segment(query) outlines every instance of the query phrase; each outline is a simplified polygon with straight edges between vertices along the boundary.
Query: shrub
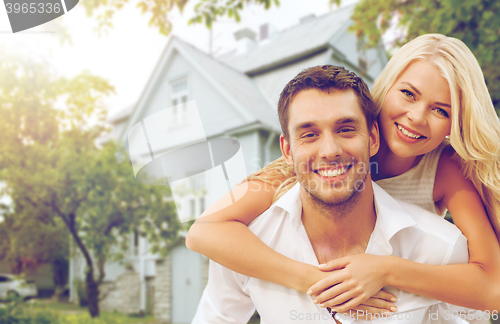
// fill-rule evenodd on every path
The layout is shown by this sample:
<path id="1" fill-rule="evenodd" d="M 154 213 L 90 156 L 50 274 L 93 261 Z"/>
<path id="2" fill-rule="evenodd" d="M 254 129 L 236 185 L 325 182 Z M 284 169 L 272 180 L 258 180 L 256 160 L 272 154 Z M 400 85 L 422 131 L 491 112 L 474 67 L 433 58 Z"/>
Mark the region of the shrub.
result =
<path id="1" fill-rule="evenodd" d="M 60 316 L 58 324 L 120 324 L 123 322 L 118 320 L 110 318 L 105 318 L 102 313 L 100 317 L 92 319 L 88 313 L 83 313 L 85 314 L 76 314 L 66 315 Z"/>
<path id="2" fill-rule="evenodd" d="M 0 324 L 58 324 L 58 316 L 55 312 L 47 310 L 43 310 L 35 309 L 26 305 L 21 299 L 17 299 L 5 304 L 0 309 Z"/>

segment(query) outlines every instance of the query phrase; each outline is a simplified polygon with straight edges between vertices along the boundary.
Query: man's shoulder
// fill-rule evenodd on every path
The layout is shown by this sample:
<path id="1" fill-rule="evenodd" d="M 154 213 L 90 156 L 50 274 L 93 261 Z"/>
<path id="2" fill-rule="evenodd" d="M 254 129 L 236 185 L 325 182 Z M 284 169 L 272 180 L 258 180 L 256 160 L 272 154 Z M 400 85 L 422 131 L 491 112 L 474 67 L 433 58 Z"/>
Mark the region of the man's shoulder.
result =
<path id="1" fill-rule="evenodd" d="M 424 209 L 420 207 L 398 199 L 394 199 L 398 204 L 416 223 L 416 228 L 428 234 L 436 237 L 448 242 L 450 244 L 454 244 L 461 235 L 461 231 L 453 224 L 438 215 Z"/>
<path id="2" fill-rule="evenodd" d="M 254 219 L 249 225 L 249 227 L 255 224 L 265 222 L 269 220 L 273 215 L 279 214 L 290 215 L 296 209 L 302 206 L 301 205 L 299 195 L 299 183 L 294 186 L 280 198 L 275 202 L 265 211 Z"/>
<path id="3" fill-rule="evenodd" d="M 301 204 L 299 196 L 299 183 L 293 187 L 279 199 L 269 208 L 251 222 L 248 226 L 251 231 L 262 239 L 270 233 L 274 232 L 275 228 L 282 227 L 284 222 L 289 222 L 293 223 L 297 217 L 297 213 L 301 210 Z"/>
<path id="4" fill-rule="evenodd" d="M 387 219 L 385 223 L 394 228 L 392 232 L 397 231 L 397 228 L 407 228 L 408 230 L 417 231 L 423 234 L 434 236 L 453 245 L 461 234 L 461 232 L 455 225 L 450 223 L 440 216 L 418 206 L 395 198 L 391 196 L 379 186 L 373 182 L 376 203 L 378 201 L 378 206 Z"/>
<path id="5" fill-rule="evenodd" d="M 467 239 L 463 236 L 461 232 L 457 227 L 436 214 L 430 212 L 418 206 L 393 198 L 387 193 L 380 188 L 375 191 L 378 194 L 379 208 L 383 211 L 380 215 L 383 226 L 390 243 L 393 249 L 394 255 L 409 259 L 417 262 L 429 264 L 446 264 L 467 263 L 468 259 Z"/>
<path id="6" fill-rule="evenodd" d="M 438 265 L 468 263 L 469 257 L 467 239 L 457 227 L 443 218 L 422 208 L 403 201 L 396 201 L 404 212 L 415 221 L 415 225 L 408 228 L 396 234 L 391 240 L 391 245 L 402 247 L 398 251 L 403 254 L 402 257 L 421 263 Z"/>

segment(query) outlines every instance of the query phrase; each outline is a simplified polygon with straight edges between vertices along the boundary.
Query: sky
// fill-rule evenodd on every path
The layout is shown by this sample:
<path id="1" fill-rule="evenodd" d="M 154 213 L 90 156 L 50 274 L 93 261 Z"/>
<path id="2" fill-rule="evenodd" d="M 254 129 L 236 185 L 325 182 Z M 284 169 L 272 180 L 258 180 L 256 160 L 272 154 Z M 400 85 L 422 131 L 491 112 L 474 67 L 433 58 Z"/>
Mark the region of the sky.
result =
<path id="1" fill-rule="evenodd" d="M 61 45 L 57 38 L 58 26 L 52 22 L 18 33 L 12 33 L 4 5 L 0 7 L 0 46 L 6 47 L 8 51 L 23 51 L 32 56 L 43 58 L 60 74 L 70 77 L 87 70 L 108 80 L 115 88 L 116 94 L 106 99 L 110 116 L 137 101 L 163 50 L 170 38 L 159 33 L 157 29 L 148 26 L 148 17 L 141 14 L 134 4 L 130 4 L 117 12 L 113 21 L 114 27 L 101 36 L 94 30 L 97 24 L 96 19 L 87 17 L 82 4 L 83 0 L 78 4 L 73 10 L 56 19 L 65 26 L 72 39 L 72 45 Z M 228 18 L 214 24 L 213 31 L 213 52 L 217 56 L 234 48 L 234 32 L 244 27 L 249 27 L 257 31 L 260 25 L 272 22 L 279 31 L 299 23 L 300 18 L 310 14 L 323 15 L 333 9 L 328 0 L 320 0 L 308 1 L 306 6 L 303 0 L 281 0 L 279 6 L 266 11 L 261 6 L 253 5 L 247 6 L 242 15 L 242 21 L 238 24 Z M 209 30 L 203 25 L 188 25 L 187 21 L 193 16 L 193 8 L 198 0 L 190 0 L 182 15 L 176 10 L 172 11 L 173 34 L 208 52 L 209 42 Z M 343 5 L 350 4 L 353 0 L 344 0 Z"/>

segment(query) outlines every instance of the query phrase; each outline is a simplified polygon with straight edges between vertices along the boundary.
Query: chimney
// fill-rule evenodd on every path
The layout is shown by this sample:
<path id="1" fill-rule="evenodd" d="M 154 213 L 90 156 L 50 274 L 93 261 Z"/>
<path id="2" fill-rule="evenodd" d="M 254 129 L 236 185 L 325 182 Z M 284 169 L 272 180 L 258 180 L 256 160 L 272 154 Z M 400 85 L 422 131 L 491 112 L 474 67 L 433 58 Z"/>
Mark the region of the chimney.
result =
<path id="1" fill-rule="evenodd" d="M 266 23 L 266 24 L 261 25 L 259 29 L 259 40 L 262 41 L 269 39 L 272 39 L 277 33 L 277 29 L 275 25 L 270 23 Z"/>
<path id="2" fill-rule="evenodd" d="M 252 49 L 256 46 L 256 38 L 257 34 L 254 31 L 247 27 L 244 28 L 239 30 L 234 33 L 237 45 L 237 54 L 241 54 L 247 52 Z"/>

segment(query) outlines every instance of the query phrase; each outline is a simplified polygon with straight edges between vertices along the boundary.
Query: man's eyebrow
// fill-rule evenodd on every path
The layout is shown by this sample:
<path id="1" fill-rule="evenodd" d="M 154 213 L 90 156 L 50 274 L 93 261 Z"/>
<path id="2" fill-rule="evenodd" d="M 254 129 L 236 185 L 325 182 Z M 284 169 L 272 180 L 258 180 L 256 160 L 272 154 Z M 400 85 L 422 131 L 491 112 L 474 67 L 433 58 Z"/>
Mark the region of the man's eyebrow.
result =
<path id="1" fill-rule="evenodd" d="M 346 117 L 336 120 L 335 123 L 336 125 L 349 124 L 359 124 L 362 122 L 358 119 L 360 118 L 352 117 Z M 316 126 L 316 123 L 311 121 L 307 121 L 307 122 L 300 123 L 298 124 L 294 127 L 295 131 L 299 131 L 305 129 L 311 128 Z"/>
<path id="2" fill-rule="evenodd" d="M 344 117 L 346 118 L 342 118 L 336 121 L 336 124 L 359 124 L 360 122 L 359 118 L 349 117 Z"/>
<path id="3" fill-rule="evenodd" d="M 309 127 L 314 127 L 315 125 L 315 123 L 311 122 L 307 121 L 309 122 L 306 122 L 300 123 L 295 126 L 295 130 L 298 131 L 304 129 L 311 128 Z"/>
<path id="4" fill-rule="evenodd" d="M 419 95 L 421 95 L 420 91 L 410 83 L 405 81 L 406 82 L 401 82 L 409 86 L 414 91 Z M 439 102 L 435 102 L 436 105 L 439 105 L 444 106 L 450 108 L 451 108 L 451 105 L 446 103 Z"/>

